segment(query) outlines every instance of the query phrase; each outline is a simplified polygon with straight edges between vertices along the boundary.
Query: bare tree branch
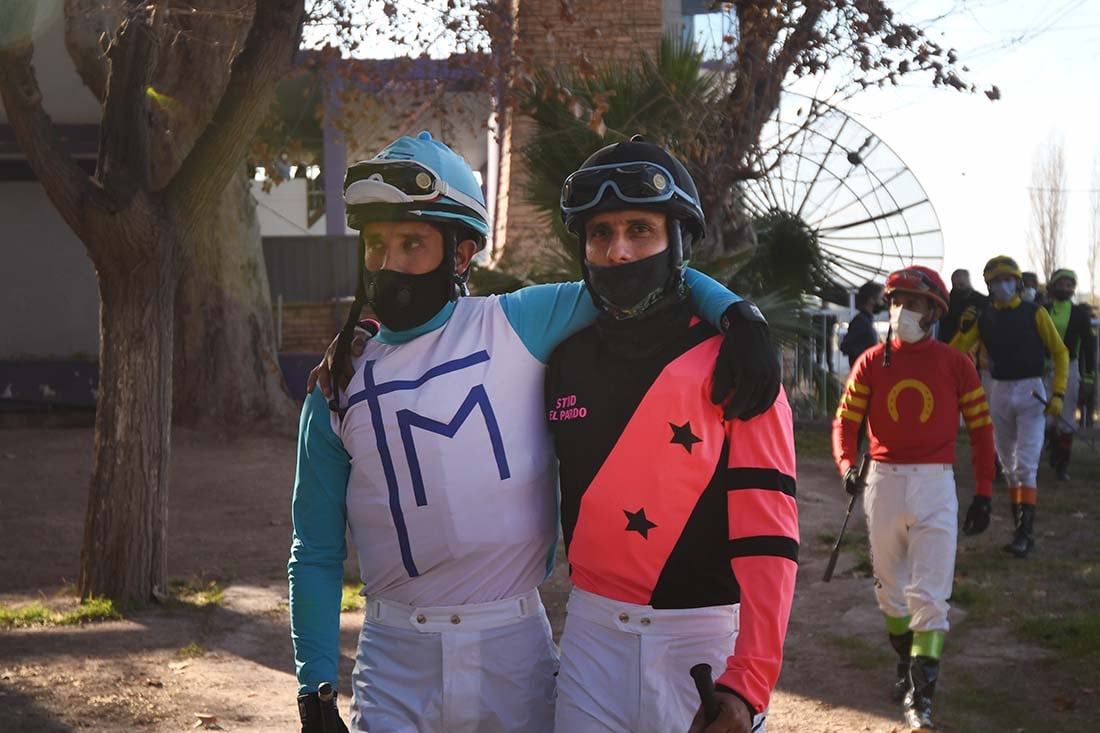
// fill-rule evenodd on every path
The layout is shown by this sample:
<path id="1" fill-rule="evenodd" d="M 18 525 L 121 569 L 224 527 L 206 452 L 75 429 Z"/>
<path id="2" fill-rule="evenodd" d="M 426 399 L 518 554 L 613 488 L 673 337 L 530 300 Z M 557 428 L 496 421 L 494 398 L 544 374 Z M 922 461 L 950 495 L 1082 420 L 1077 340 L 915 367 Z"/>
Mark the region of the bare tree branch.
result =
<path id="1" fill-rule="evenodd" d="M 197 211 L 224 190 L 240 158 L 239 152 L 248 145 L 268 111 L 266 102 L 289 67 L 299 42 L 304 14 L 304 0 L 257 0 L 255 16 L 243 50 L 234 61 L 231 79 L 213 118 L 169 185 L 170 190 L 178 194 L 184 211 Z"/>
<path id="2" fill-rule="evenodd" d="M 826 9 L 825 3 L 818 0 L 805 0 L 803 12 L 770 66 L 768 76 L 758 85 L 757 100 L 754 105 L 756 113 L 752 121 L 751 140 L 758 140 L 761 129 L 777 107 L 784 83 L 798 55 L 811 41 L 814 30 Z"/>
<path id="3" fill-rule="evenodd" d="M 74 232 L 85 241 L 91 241 L 83 236 L 85 222 L 82 216 L 85 201 L 92 200 L 102 207 L 106 202 L 99 187 L 81 170 L 63 145 L 42 105 L 42 96 L 32 63 L 33 52 L 32 29 L 35 13 L 36 0 L 0 0 L 0 95 L 9 121 L 33 171 L 53 204 Z M 94 261 L 98 253 L 88 246 Z"/>
<path id="4" fill-rule="evenodd" d="M 110 69 L 106 88 L 101 122 L 97 169 L 97 178 L 118 209 L 124 208 L 138 191 L 150 187 L 150 127 L 147 114 L 140 113 L 146 109 L 151 76 L 156 65 L 157 38 L 151 22 L 137 15 L 132 15 L 123 22 L 117 37 L 106 51 Z"/>
<path id="5" fill-rule="evenodd" d="M 1030 256 L 1034 265 L 1040 269 L 1040 278 L 1046 278 L 1061 265 L 1062 246 L 1067 204 L 1065 159 L 1063 144 L 1059 135 L 1053 133 L 1037 151 L 1033 166 L 1032 183 L 1029 193 L 1031 204 Z"/>
<path id="6" fill-rule="evenodd" d="M 102 103 L 105 98 L 109 68 L 104 51 L 112 34 L 119 26 L 123 18 L 121 7 L 122 0 L 65 0 L 65 46 L 79 76 L 95 97 Z"/>

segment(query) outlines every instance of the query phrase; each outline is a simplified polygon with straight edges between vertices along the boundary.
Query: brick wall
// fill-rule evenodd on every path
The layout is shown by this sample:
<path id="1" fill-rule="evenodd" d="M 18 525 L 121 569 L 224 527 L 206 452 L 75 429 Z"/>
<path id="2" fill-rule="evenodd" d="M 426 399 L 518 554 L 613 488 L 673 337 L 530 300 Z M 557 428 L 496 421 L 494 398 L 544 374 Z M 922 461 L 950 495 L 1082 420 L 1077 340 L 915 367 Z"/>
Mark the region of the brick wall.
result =
<path id="1" fill-rule="evenodd" d="M 280 353 L 323 353 L 342 326 L 346 318 L 349 305 L 338 301 L 328 302 L 284 302 L 282 306 L 282 341 L 279 349 Z M 278 329 L 279 318 L 278 305 L 273 310 L 273 317 Z"/>
<path id="2" fill-rule="evenodd" d="M 594 64 L 637 58 L 641 52 L 656 53 L 663 27 L 663 0 L 575 0 L 576 21 L 571 23 L 561 19 L 562 5 L 561 0 L 517 0 L 513 5 L 516 16 L 515 54 L 529 60 L 530 68 L 565 67 L 575 62 L 581 50 Z M 492 260 L 508 271 L 523 272 L 535 263 L 550 237 L 536 210 L 525 198 L 528 176 L 519 153 L 532 135 L 533 121 L 508 112 L 504 117 L 502 127 L 500 179 L 496 204 L 497 217 Z"/>

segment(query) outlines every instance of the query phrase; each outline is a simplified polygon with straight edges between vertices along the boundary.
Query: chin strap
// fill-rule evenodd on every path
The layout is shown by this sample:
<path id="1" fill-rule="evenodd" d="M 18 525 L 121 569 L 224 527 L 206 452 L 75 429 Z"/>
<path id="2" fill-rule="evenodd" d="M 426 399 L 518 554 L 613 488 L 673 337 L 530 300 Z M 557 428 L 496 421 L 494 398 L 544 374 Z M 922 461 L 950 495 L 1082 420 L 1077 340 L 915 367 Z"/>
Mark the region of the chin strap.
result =
<path id="1" fill-rule="evenodd" d="M 446 227 L 442 229 L 444 249 L 444 264 L 452 275 L 452 286 L 448 301 L 454 301 L 461 297 L 469 294 L 468 285 L 468 280 L 470 269 L 469 265 L 462 274 L 457 272 L 457 247 L 461 239 L 459 231 L 452 227 Z"/>
<path id="2" fill-rule="evenodd" d="M 367 293 L 365 259 L 365 240 L 360 236 L 358 246 L 357 284 L 355 298 L 349 311 L 348 317 L 338 337 L 333 357 L 332 366 L 339 370 L 346 359 L 363 307 L 367 301 Z M 337 414 L 342 421 L 345 411 L 341 410 L 339 401 L 340 379 L 340 374 L 332 374 L 332 397 L 328 403 L 329 409 Z"/>
<path id="3" fill-rule="evenodd" d="M 665 292 L 674 292 L 679 290 L 683 287 L 685 262 L 682 236 L 683 226 L 682 222 L 677 219 L 667 218 L 667 226 L 669 247 L 672 251 L 670 282 L 666 285 Z"/>

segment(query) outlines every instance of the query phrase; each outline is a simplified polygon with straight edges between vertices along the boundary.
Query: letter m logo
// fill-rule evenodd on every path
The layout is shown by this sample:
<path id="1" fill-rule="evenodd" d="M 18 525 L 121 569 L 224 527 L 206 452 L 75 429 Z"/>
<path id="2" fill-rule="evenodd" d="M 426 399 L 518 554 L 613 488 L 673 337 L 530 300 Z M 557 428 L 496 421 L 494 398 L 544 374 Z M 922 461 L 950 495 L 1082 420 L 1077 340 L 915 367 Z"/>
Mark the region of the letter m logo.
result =
<path id="1" fill-rule="evenodd" d="M 486 427 L 501 481 L 509 478 L 510 474 L 500 430 L 487 394 L 482 384 L 472 388 L 452 419 L 447 424 L 424 416 L 407 409 L 399 410 L 396 415 L 406 456 L 408 461 L 415 499 L 418 506 L 425 506 L 427 502 L 424 484 L 413 436 L 413 427 L 443 436 L 449 439 L 454 437 L 476 408 L 480 408 Z"/>

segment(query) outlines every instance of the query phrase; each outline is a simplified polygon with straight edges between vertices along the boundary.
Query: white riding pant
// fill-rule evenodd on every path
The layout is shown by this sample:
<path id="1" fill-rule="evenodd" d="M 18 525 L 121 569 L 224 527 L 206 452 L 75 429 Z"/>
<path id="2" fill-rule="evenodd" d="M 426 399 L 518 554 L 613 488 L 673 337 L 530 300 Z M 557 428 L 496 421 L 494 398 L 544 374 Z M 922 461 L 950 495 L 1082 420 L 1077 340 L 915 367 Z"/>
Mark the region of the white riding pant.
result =
<path id="1" fill-rule="evenodd" d="M 899 618 L 911 615 L 910 628 L 915 631 L 947 631 L 949 627 L 947 615 L 952 587 L 957 540 L 958 502 L 952 466 L 943 464 L 892 464 L 873 462 L 863 497 L 864 507 L 870 540 L 876 598 L 880 609 L 885 615 Z"/>
<path id="2" fill-rule="evenodd" d="M 1018 380 L 993 380 L 989 394 L 989 404 L 993 422 L 995 446 L 1008 487 L 1037 487 L 1037 472 L 1045 431 L 1044 405 L 1032 395 L 1033 391 L 1046 399 L 1046 394 L 1041 378 L 1034 377 Z"/>
<path id="3" fill-rule="evenodd" d="M 689 670 L 698 663 L 710 663 L 715 679 L 725 671 L 727 657 L 733 652 L 739 629 L 739 604 L 692 609 L 660 609 L 618 601 L 573 588 L 567 607 L 568 613 L 561 642 L 562 657 L 555 717 L 555 733 L 665 733 L 688 730 L 701 702 Z M 764 731 L 764 714 L 757 715 L 753 722 L 753 733 Z"/>
<path id="4" fill-rule="evenodd" d="M 1058 434 L 1069 434 L 1073 432 L 1070 426 L 1076 426 L 1077 422 L 1076 415 L 1080 384 L 1080 374 L 1078 360 L 1074 359 L 1069 362 L 1067 382 L 1061 420 L 1051 416 L 1046 417 L 1046 428 L 1055 430 Z M 1049 375 L 1044 380 L 1044 387 L 1048 395 L 1053 395 L 1053 375 Z"/>
<path id="5" fill-rule="evenodd" d="M 368 599 L 352 681 L 351 730 L 372 733 L 512 733 L 518 731 L 551 732 L 553 728 L 554 684 L 558 658 L 547 616 L 536 589 L 528 593 L 501 601 L 446 607 L 413 607 L 380 599 Z"/>

